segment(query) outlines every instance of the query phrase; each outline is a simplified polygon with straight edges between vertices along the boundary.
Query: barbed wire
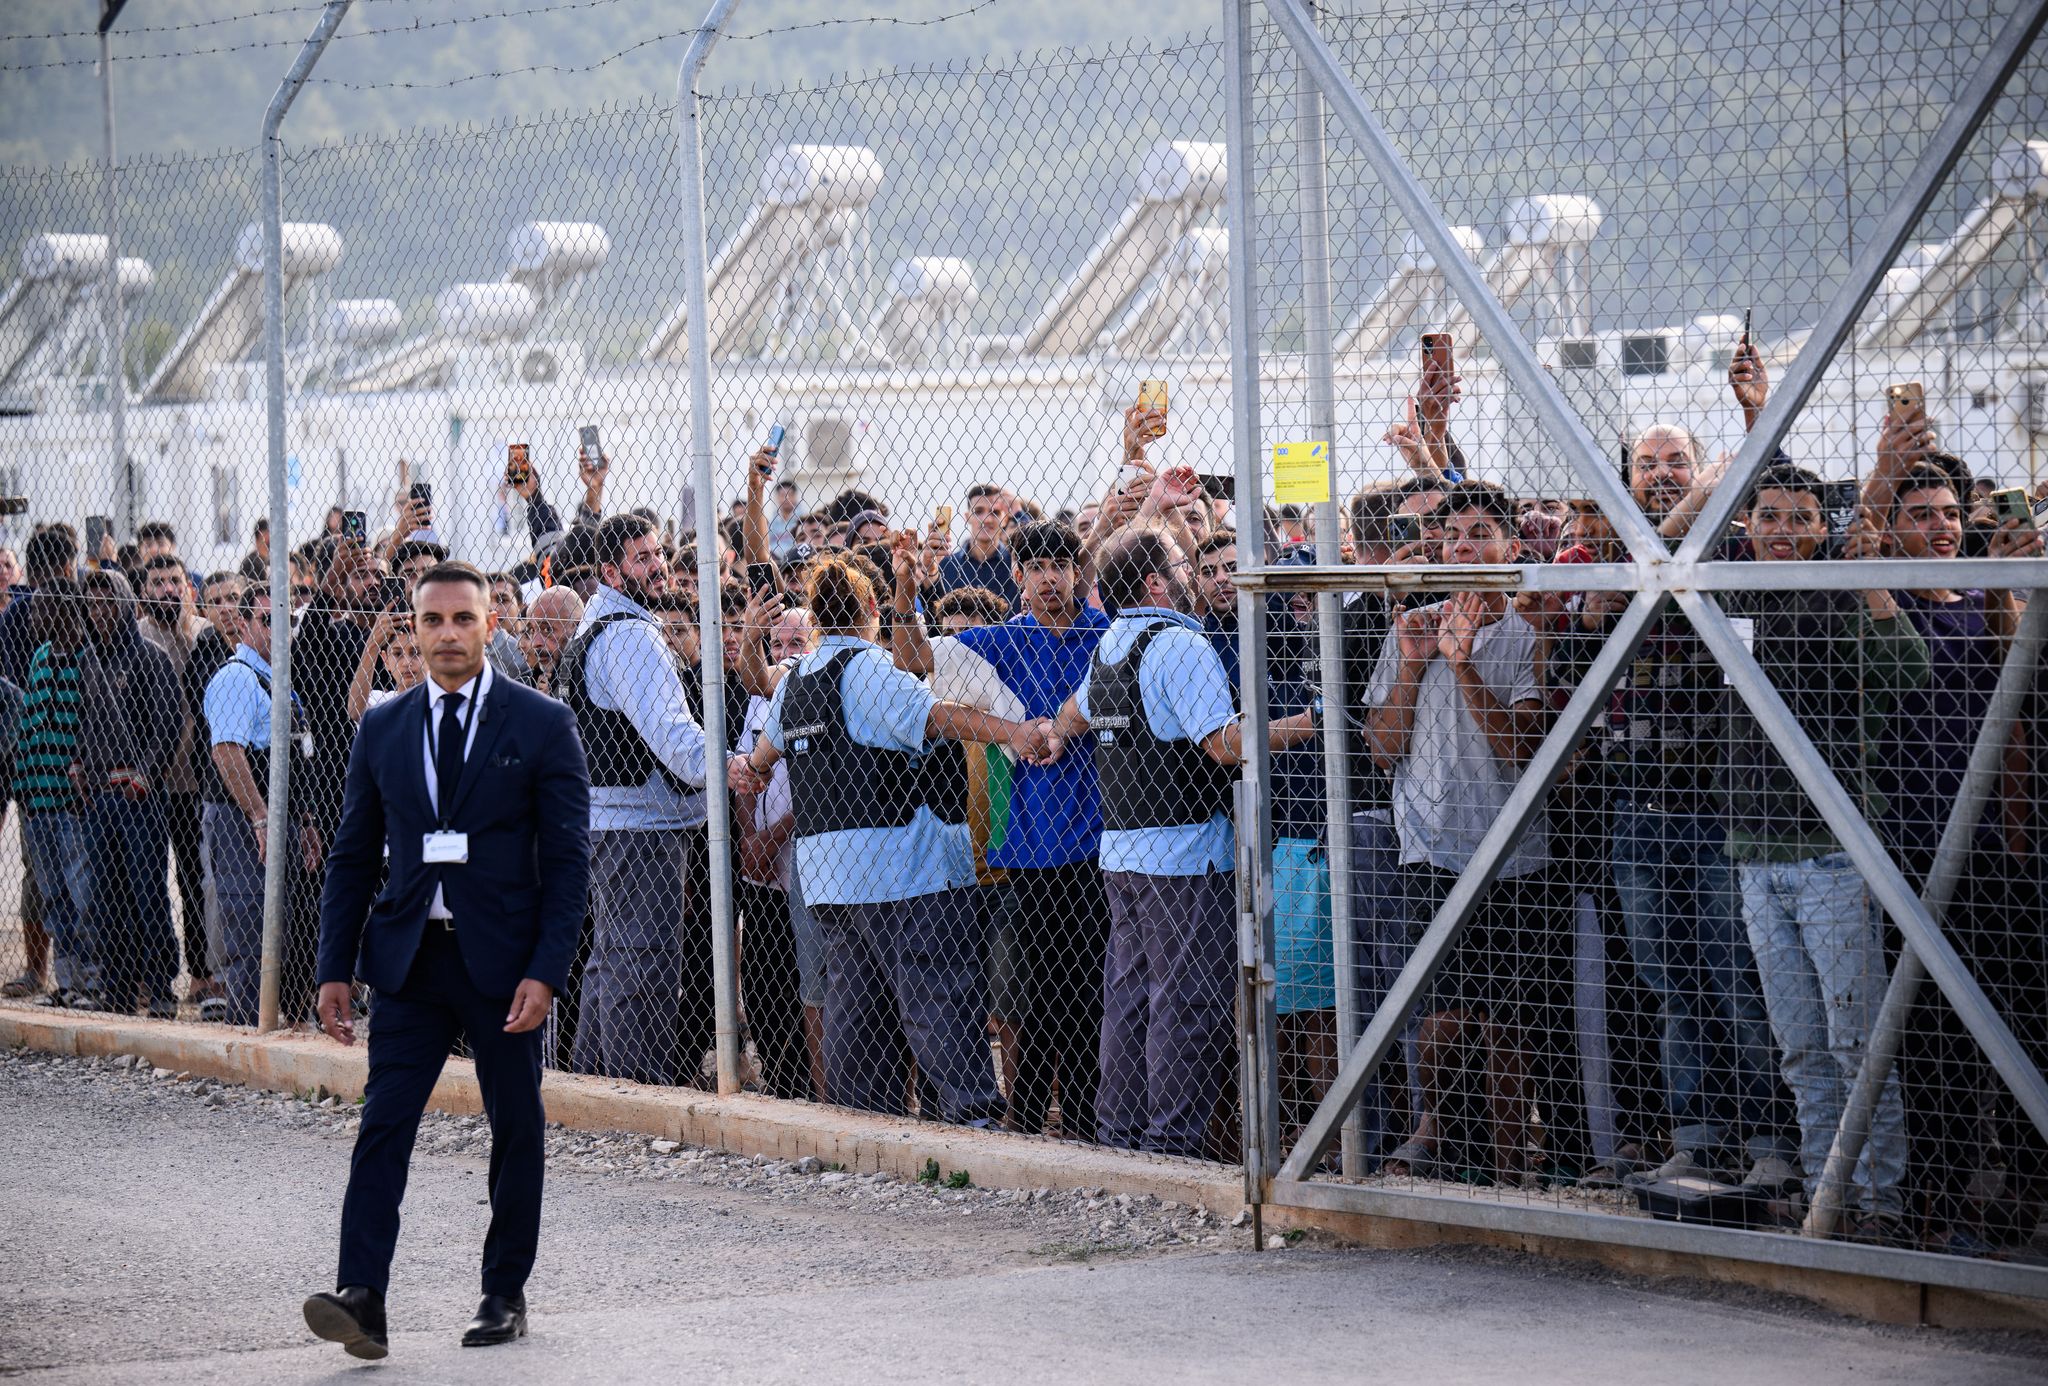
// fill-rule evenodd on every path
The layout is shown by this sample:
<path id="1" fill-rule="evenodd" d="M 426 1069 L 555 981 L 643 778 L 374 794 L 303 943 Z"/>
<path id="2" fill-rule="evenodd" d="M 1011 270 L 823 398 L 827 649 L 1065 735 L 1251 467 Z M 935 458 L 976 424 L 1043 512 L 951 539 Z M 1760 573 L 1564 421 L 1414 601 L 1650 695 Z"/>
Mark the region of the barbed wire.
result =
<path id="1" fill-rule="evenodd" d="M 446 89 L 476 81 L 544 73 L 573 76 L 596 71 L 645 47 L 702 33 L 702 25 L 655 35 L 620 49 L 599 60 L 584 65 L 536 64 L 518 68 L 480 72 L 440 81 L 404 81 L 354 82 L 337 78 L 310 78 L 309 84 L 326 85 L 350 91 Z M 798 32 L 850 25 L 890 25 L 904 27 L 925 27 L 963 18 L 994 5 L 999 0 L 980 0 L 964 9 L 924 19 L 911 19 L 878 15 L 828 19 L 774 27 L 725 37 L 727 42 L 745 41 Z"/>
<path id="2" fill-rule="evenodd" d="M 700 33 L 702 25 L 652 35 L 586 65 L 538 64 L 520 68 L 475 73 L 439 82 L 396 81 L 357 83 L 328 78 L 312 78 L 311 83 L 358 91 L 389 89 L 441 89 L 476 81 L 546 72 L 572 76 L 597 70 L 648 46 Z M 337 33 L 335 41 L 422 33 L 439 28 L 616 5 L 621 0 L 562 0 L 558 3 L 401 24 Z M 925 27 L 964 18 L 996 4 L 999 0 L 980 0 L 962 9 L 923 19 L 886 15 L 841 17 L 777 26 L 725 37 L 729 43 L 841 26 L 862 25 Z M 289 37 L 166 52 L 110 55 L 113 62 L 160 61 L 298 46 L 304 39 Z M 22 72 L 98 65 L 96 56 L 0 65 L 0 72 Z M 302 6 L 248 13 L 244 19 L 319 9 Z M 3 36 L 8 39 L 97 36 L 96 30 L 65 34 Z M 147 29 L 121 31 L 127 34 L 153 32 Z"/>

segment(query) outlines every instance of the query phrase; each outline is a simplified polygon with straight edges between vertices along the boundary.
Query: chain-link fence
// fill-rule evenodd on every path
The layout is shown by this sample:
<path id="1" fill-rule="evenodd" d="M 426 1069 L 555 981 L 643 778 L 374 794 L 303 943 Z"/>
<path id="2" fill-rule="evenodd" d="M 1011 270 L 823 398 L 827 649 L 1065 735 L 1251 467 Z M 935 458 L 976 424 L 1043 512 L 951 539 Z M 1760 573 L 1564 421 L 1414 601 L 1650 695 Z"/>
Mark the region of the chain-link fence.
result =
<path id="1" fill-rule="evenodd" d="M 2025 1263 L 2041 1257 L 2044 1041 L 2039 660 L 2043 474 L 2039 393 L 2043 83 L 2028 7 L 1786 5 L 1706 13 L 1685 6 L 1465 5 L 1449 11 L 1272 5 L 1248 25 L 1243 118 L 1253 164 L 1259 448 L 1322 442 L 1335 453 L 1263 546 L 1264 691 L 1270 724 L 1312 702 L 1330 712 L 1322 739 L 1274 751 L 1262 774 L 1271 918 L 1263 921 L 1265 1101 L 1276 1200 L 1776 1259 L 1768 1238 L 1675 1236 L 1677 1222 Z"/>
<path id="2" fill-rule="evenodd" d="M 655 103 L 286 150 L 284 532 L 271 535 L 254 156 L 127 161 L 119 178 L 125 459 L 107 406 L 103 169 L 7 170 L 0 229 L 17 253 L 0 311 L 0 490 L 30 502 L 0 530 L 13 596 L 0 618 L 0 669 L 18 697 L 0 971 L 16 1001 L 255 1023 L 268 911 L 283 1023 L 308 1021 L 327 854 L 340 840 L 351 744 L 367 718 L 425 727 L 420 779 L 391 793 L 487 797 L 537 752 L 458 719 L 453 762 L 417 580 L 447 557 L 486 574 L 489 679 L 528 684 L 574 710 L 591 780 L 589 906 L 550 1021 L 549 1063 L 627 1080 L 713 1086 L 1247 1164 L 1260 1198 L 1626 1240 L 1697 1222 L 2014 1263 L 2041 1255 L 2042 813 L 2039 557 L 2048 114 L 2033 53 L 1963 131 L 2014 17 L 1951 5 L 1500 5 L 1314 14 L 1276 0 L 1215 35 L 702 97 L 707 308 L 694 324 L 674 107 Z M 290 551 L 290 732 L 272 728 L 270 545 Z M 1872 258 L 1889 273 L 1837 334 L 1835 300 Z M 1689 1248 L 1789 1260 L 1791 1240 L 1728 1235 Z M 534 910 L 546 861 L 495 885 L 508 914 Z M 704 342 L 710 415 L 689 420 L 691 336 Z M 1907 252 L 1891 253 L 1888 217 L 1926 201 Z M 271 747 L 291 760 L 289 803 L 268 804 Z"/>

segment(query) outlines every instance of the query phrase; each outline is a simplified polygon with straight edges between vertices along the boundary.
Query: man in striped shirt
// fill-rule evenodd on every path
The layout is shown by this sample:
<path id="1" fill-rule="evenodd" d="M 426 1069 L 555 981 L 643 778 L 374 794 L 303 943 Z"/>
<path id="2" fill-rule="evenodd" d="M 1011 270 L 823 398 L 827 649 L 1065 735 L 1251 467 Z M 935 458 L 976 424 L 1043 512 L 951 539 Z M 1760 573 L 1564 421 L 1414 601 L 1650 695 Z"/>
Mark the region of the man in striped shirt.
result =
<path id="1" fill-rule="evenodd" d="M 57 578 L 38 585 L 30 637 L 33 642 L 11 791 L 22 809 L 26 850 L 44 903 L 44 921 L 52 942 L 57 1004 L 81 1010 L 101 1010 L 98 962 L 87 934 L 88 865 L 84 849 L 82 811 L 85 801 L 78 782 L 80 700 L 78 658 L 83 633 L 80 588 L 69 579 Z"/>

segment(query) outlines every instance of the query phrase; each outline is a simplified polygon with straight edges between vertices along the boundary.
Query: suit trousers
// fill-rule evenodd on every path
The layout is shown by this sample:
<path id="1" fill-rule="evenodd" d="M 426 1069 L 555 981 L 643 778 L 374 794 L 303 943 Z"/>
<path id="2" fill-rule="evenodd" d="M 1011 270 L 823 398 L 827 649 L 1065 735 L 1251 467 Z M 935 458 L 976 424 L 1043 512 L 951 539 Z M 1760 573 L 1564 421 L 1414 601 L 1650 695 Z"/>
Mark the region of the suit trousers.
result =
<path id="1" fill-rule="evenodd" d="M 368 1037 L 369 1069 L 364 1106 L 343 1206 L 337 1286 L 359 1285 L 386 1292 L 410 1158 L 427 1100 L 458 1037 L 467 1041 L 493 1138 L 487 1175 L 491 1217 L 484 1245 L 481 1284 L 483 1294 L 520 1295 L 534 1263 L 539 1237 L 544 1163 L 545 1114 L 541 1096 L 541 1030 L 506 1035 L 503 1028 L 511 998 L 485 997 L 472 983 L 451 930 L 430 921 L 403 988 L 374 994 Z"/>

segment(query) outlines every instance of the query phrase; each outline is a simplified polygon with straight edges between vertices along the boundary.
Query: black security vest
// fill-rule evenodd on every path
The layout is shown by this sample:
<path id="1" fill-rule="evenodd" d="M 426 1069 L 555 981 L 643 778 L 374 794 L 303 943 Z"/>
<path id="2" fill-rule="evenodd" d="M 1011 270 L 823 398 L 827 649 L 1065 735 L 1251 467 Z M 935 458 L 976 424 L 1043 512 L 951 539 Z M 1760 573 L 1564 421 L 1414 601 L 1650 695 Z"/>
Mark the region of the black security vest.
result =
<path id="1" fill-rule="evenodd" d="M 589 781 L 592 787 L 642 787 L 658 772 L 680 794 L 697 792 L 659 762 L 625 712 L 597 707 L 589 693 L 584 671 L 590 647 L 608 627 L 623 621 L 652 621 L 631 611 L 616 611 L 599 618 L 590 629 L 575 636 L 560 653 L 555 672 L 555 694 L 574 712 L 588 761 Z"/>
<path id="2" fill-rule="evenodd" d="M 918 763 L 922 801 L 930 807 L 938 821 L 959 826 L 967 822 L 968 781 L 967 754 L 982 754 L 980 747 L 970 748 L 957 741 L 945 740 L 932 747 Z"/>
<path id="3" fill-rule="evenodd" d="M 925 796 L 916 758 L 899 750 L 874 748 L 857 743 L 847 732 L 842 677 L 855 650 L 842 648 L 808 674 L 792 670 L 786 677 L 781 713 L 781 752 L 788 763 L 796 835 L 801 838 L 858 829 L 908 826 Z"/>
<path id="4" fill-rule="evenodd" d="M 1115 664 L 1105 663 L 1099 646 L 1092 660 L 1088 686 L 1090 725 L 1095 741 L 1095 765 L 1100 783 L 1104 827 L 1114 831 L 1203 824 L 1231 807 L 1235 771 L 1216 764 L 1193 739 L 1163 740 L 1154 733 L 1145 714 L 1139 671 L 1150 642 L 1170 624 L 1164 621 L 1148 626 L 1133 643 L 1125 657 Z"/>

